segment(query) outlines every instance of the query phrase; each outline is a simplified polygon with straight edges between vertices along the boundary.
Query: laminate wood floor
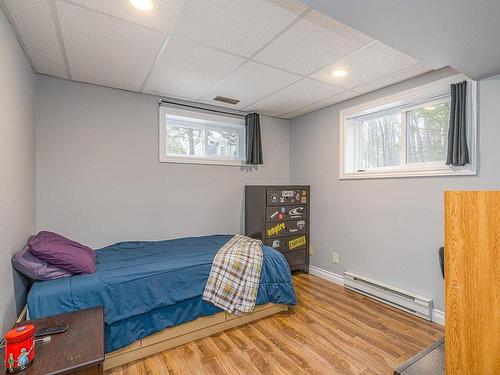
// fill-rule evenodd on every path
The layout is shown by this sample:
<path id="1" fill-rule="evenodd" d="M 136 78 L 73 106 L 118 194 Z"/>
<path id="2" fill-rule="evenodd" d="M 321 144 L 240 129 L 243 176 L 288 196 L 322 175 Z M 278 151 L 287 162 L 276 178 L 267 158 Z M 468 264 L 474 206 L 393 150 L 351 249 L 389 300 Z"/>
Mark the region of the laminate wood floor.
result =
<path id="1" fill-rule="evenodd" d="M 105 375 L 158 374 L 346 374 L 378 375 L 392 374 L 394 369 L 438 339 L 443 336 L 443 327 L 400 311 L 312 275 L 301 274 L 293 276 L 293 280 L 299 303 L 296 307 L 287 312 L 280 313 L 161 353 L 156 355 L 109 370 Z"/>

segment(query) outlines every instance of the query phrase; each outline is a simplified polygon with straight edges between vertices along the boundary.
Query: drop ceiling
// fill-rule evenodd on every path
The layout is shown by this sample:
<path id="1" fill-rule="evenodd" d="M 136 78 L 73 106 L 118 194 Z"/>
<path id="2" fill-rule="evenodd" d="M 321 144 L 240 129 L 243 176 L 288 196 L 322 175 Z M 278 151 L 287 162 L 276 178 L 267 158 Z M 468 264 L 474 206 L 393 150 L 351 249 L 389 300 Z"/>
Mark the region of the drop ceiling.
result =
<path id="1" fill-rule="evenodd" d="M 417 60 L 294 0 L 155 0 L 153 11 L 143 13 L 133 8 L 127 0 L 0 0 L 35 71 L 41 73 L 72 80 L 248 111 L 284 118 L 291 118 L 421 74 L 432 69 L 421 64 Z M 212 101 L 217 95 L 241 100 L 236 106 Z M 349 71 L 345 77 L 332 77 L 335 68 Z"/>
<path id="2" fill-rule="evenodd" d="M 500 0 L 379 0 L 375 1 L 357 0 L 302 0 L 302 2 L 332 17 L 372 36 L 404 52 L 410 53 L 424 65 L 437 68 L 447 65 L 475 80 L 486 78 L 500 73 Z"/>

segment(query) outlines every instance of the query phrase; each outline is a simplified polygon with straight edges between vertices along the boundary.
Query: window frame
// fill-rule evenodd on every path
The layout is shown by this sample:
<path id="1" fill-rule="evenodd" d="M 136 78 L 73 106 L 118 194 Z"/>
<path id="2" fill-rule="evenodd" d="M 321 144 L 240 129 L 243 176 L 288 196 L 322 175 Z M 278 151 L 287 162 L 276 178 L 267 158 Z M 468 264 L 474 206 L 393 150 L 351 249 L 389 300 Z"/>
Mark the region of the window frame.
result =
<path id="1" fill-rule="evenodd" d="M 206 165 L 238 166 L 239 167 L 245 165 L 246 155 L 246 147 L 245 118 L 238 114 L 220 114 L 210 113 L 206 110 L 201 109 L 185 109 L 178 106 L 161 104 L 159 107 L 159 161 L 163 163 L 197 164 Z M 169 114 L 194 118 L 201 120 L 218 122 L 217 121 L 232 125 L 227 127 L 229 129 L 237 129 L 239 136 L 239 145 L 240 159 L 238 160 L 226 157 L 183 155 L 168 154 L 166 149 L 167 139 L 167 115 Z M 191 125 L 189 127 L 205 129 L 220 130 L 225 126 L 217 126 L 202 123 Z M 203 148 L 205 153 L 208 137 L 205 130 L 204 135 L 204 143 Z"/>
<path id="2" fill-rule="evenodd" d="M 340 111 L 339 152 L 339 180 L 409 177 L 450 176 L 459 175 L 476 175 L 477 171 L 476 165 L 477 161 L 477 83 L 462 74 L 459 74 L 433 82 L 411 89 L 360 104 Z M 449 95 L 451 84 L 461 82 L 465 80 L 468 82 L 468 105 L 467 109 L 468 117 L 467 137 L 469 150 L 470 164 L 462 167 L 455 167 L 444 165 L 440 162 L 407 163 L 407 138 L 406 113 L 410 111 L 433 103 L 440 102 Z M 388 112 L 397 108 L 401 108 L 401 165 L 388 167 L 373 168 L 362 171 L 346 171 L 347 147 L 346 137 L 348 133 L 346 129 L 349 119 L 356 116 L 363 116 L 363 111 L 367 115 L 378 112 Z"/>

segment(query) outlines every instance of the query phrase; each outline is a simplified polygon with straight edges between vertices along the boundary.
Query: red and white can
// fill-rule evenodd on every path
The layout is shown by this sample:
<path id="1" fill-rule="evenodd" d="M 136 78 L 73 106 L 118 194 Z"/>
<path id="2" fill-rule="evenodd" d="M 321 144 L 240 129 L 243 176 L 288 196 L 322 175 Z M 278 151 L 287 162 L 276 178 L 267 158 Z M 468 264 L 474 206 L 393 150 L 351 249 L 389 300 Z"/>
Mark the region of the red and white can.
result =
<path id="1" fill-rule="evenodd" d="M 13 329 L 6 333 L 5 337 L 6 341 L 5 346 L 5 364 L 7 372 L 12 373 L 24 370 L 32 364 L 34 359 L 35 353 L 34 342 L 35 326 L 31 324 L 14 327 Z"/>

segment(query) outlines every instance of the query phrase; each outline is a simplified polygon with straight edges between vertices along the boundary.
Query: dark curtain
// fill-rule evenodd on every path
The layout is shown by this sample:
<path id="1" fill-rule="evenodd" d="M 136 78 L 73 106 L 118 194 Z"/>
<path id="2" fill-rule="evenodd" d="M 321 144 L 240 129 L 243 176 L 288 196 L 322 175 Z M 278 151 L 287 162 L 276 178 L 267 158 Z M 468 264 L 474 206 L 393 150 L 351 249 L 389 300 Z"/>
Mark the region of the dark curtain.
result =
<path id="1" fill-rule="evenodd" d="M 250 165 L 254 165 L 263 164 L 262 147 L 261 140 L 260 125 L 260 121 L 259 114 L 255 113 L 251 113 L 245 116 L 246 132 L 246 164 Z"/>
<path id="2" fill-rule="evenodd" d="M 451 99 L 450 118 L 448 138 L 448 148 L 446 165 L 459 166 L 463 166 L 469 163 L 469 155 L 466 136 L 466 115 L 467 117 L 466 108 L 467 86 L 467 81 L 451 85 Z"/>

